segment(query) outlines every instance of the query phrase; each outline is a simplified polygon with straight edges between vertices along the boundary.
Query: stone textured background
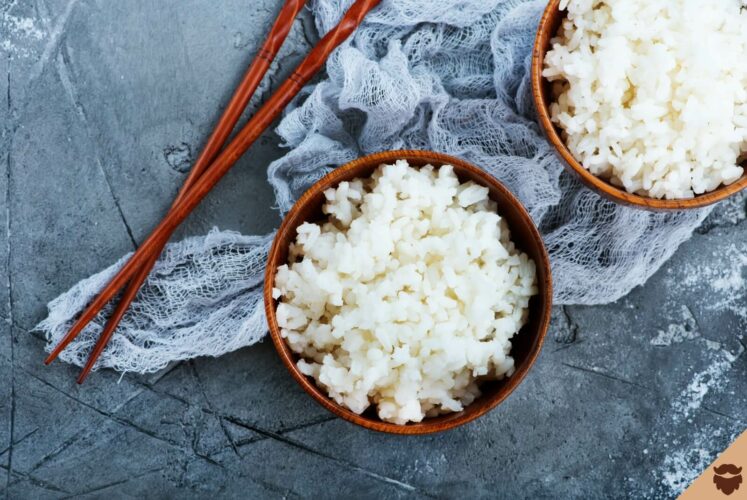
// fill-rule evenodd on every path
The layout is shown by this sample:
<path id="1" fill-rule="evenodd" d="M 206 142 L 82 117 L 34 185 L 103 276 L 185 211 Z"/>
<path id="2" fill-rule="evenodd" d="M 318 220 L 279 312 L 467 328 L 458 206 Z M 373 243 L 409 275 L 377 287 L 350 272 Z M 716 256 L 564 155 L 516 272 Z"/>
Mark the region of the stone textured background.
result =
<path id="1" fill-rule="evenodd" d="M 744 334 L 747 325 L 747 228 L 744 196 L 725 204 L 646 286 L 610 306 L 557 308 L 549 341 L 529 378 L 507 402 L 480 421 L 441 436 L 406 438 L 375 434 L 334 418 L 301 392 L 282 367 L 269 342 L 217 359 L 197 359 L 148 378 L 101 371 L 80 388 L 74 382 L 77 370 L 63 364 L 42 367 L 44 341 L 31 329 L 45 314 L 45 304 L 79 280 L 103 268 L 141 241 L 168 207 L 192 159 L 274 16 L 279 0 L 0 0 L 0 379 L 0 491 L 9 498 L 117 497 L 249 497 L 342 496 L 389 497 L 476 496 L 518 498 L 674 496 L 747 426 L 747 359 Z M 182 229 L 181 234 L 203 234 L 215 225 L 248 233 L 267 233 L 279 223 L 264 168 L 282 152 L 270 132 L 244 158 Z M 297 24 L 263 95 L 302 57 L 317 36 L 307 13 Z"/>

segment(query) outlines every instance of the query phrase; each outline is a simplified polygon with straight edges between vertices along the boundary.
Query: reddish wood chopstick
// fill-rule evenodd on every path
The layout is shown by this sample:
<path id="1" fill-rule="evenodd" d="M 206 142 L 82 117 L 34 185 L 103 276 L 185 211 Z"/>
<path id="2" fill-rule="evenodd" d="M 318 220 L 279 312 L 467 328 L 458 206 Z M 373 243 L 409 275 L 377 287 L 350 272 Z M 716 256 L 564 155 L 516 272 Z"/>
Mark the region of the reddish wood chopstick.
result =
<path id="1" fill-rule="evenodd" d="M 225 144 L 255 92 L 287 37 L 297 16 L 308 0 L 286 0 L 265 42 L 258 52 L 233 96 L 176 198 L 174 205 L 182 200 L 188 191 L 211 164 Z M 102 332 L 77 380 L 81 385 L 90 373 L 156 262 L 163 249 L 162 245 L 131 280 Z"/>
<path id="2" fill-rule="evenodd" d="M 357 0 L 350 8 L 337 26 L 324 36 L 301 64 L 270 99 L 243 128 L 213 163 L 194 184 L 187 194 L 171 208 L 168 214 L 117 274 L 87 308 L 66 335 L 45 360 L 46 365 L 51 363 L 98 313 L 101 309 L 133 276 L 143 264 L 150 260 L 152 255 L 165 244 L 178 225 L 185 219 L 255 141 L 272 123 L 302 88 L 323 66 L 330 53 L 351 35 L 368 13 L 379 4 L 382 0 Z"/>

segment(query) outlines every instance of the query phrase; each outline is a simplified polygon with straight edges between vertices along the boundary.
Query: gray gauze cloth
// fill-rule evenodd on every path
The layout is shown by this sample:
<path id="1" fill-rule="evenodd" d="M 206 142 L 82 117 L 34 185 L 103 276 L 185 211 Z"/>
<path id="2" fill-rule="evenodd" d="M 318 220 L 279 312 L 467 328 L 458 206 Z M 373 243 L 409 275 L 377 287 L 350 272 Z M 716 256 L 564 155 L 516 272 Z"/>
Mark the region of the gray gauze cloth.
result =
<path id="1" fill-rule="evenodd" d="M 598 304 L 614 301 L 646 281 L 692 233 L 709 210 L 674 213 L 653 213 L 616 205 L 599 197 L 567 175 L 538 128 L 532 103 L 530 79 L 531 48 L 545 1 L 503 0 L 385 0 L 367 18 L 355 35 L 333 54 L 326 65 L 327 78 L 305 89 L 288 111 L 277 130 L 289 152 L 269 166 L 268 174 L 280 211 L 285 214 L 304 191 L 332 169 L 365 154 L 392 149 L 428 149 L 459 156 L 487 170 L 521 199 L 543 234 L 552 260 L 556 304 Z M 157 371 L 173 361 L 208 355 L 217 356 L 260 341 L 267 331 L 261 296 L 264 266 L 272 236 L 252 236 L 216 231 L 169 245 L 97 366 L 140 373 Z M 81 282 L 49 304 L 49 316 L 37 327 L 46 333 L 49 348 L 58 343 L 74 319 L 121 266 L 126 257 L 109 268 Z M 82 365 L 109 315 L 105 309 L 60 357 L 66 362 Z M 311 5 L 318 30 L 323 34 L 335 25 L 352 0 L 318 0 Z"/>

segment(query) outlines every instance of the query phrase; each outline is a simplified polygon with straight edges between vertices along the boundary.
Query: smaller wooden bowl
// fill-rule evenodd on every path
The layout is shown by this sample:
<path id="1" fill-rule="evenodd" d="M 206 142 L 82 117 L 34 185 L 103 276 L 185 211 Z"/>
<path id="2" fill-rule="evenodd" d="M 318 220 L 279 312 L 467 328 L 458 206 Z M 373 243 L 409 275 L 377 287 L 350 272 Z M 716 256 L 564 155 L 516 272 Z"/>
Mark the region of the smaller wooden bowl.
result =
<path id="1" fill-rule="evenodd" d="M 276 236 L 268 258 L 264 292 L 265 308 L 272 340 L 284 364 L 304 390 L 329 411 L 344 419 L 369 429 L 396 434 L 427 434 L 448 430 L 476 419 L 501 403 L 522 381 L 539 354 L 550 320 L 552 301 L 552 291 L 550 262 L 541 237 L 524 207 L 506 188 L 491 176 L 478 168 L 457 158 L 433 152 L 415 151 L 390 151 L 361 158 L 333 171 L 310 188 L 298 201 L 285 218 Z M 539 294 L 530 300 L 529 322 L 512 340 L 512 350 L 516 371 L 510 378 L 481 385 L 482 396 L 460 412 L 427 419 L 417 424 L 399 425 L 381 421 L 372 408 L 360 416 L 329 398 L 323 389 L 319 388 L 313 379 L 302 374 L 297 367 L 298 356 L 292 352 L 281 335 L 276 316 L 277 302 L 272 296 L 277 268 L 287 262 L 290 243 L 295 240 L 298 228 L 303 222 L 323 220 L 322 207 L 325 201 L 324 191 L 344 181 L 369 177 L 380 164 L 392 163 L 400 159 L 407 159 L 412 166 L 420 167 L 429 164 L 436 166 L 452 165 L 461 182 L 473 181 L 490 189 L 490 196 L 498 205 L 498 212 L 507 222 L 511 231 L 511 236 L 517 247 L 536 262 Z"/>
<path id="2" fill-rule="evenodd" d="M 571 154 L 561 137 L 561 131 L 552 123 L 549 110 L 553 99 L 550 82 L 542 76 L 545 55 L 551 49 L 551 40 L 557 33 L 567 13 L 559 9 L 560 0 L 550 0 L 540 22 L 534 47 L 531 72 L 533 97 L 542 130 L 549 141 L 554 147 L 558 156 L 569 171 L 576 175 L 585 185 L 605 197 L 620 204 L 638 207 L 654 211 L 664 211 L 700 208 L 723 200 L 747 187 L 747 173 L 736 182 L 690 199 L 674 200 L 655 199 L 630 193 L 596 176 L 586 169 Z"/>

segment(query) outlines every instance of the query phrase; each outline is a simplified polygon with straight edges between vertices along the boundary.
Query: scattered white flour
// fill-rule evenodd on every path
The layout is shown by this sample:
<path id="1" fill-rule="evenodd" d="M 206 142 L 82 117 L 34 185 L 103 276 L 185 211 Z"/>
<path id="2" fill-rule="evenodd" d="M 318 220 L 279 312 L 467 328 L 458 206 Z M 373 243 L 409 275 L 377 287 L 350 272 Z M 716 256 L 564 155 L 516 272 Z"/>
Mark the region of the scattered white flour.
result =
<path id="1" fill-rule="evenodd" d="M 668 325 L 667 330 L 659 330 L 657 336 L 650 341 L 651 345 L 659 347 L 663 347 L 681 343 L 687 340 L 693 340 L 701 337 L 698 330 L 697 323 L 692 313 L 688 307 L 684 305 L 681 306 L 682 322 L 672 324 Z"/>
<path id="2" fill-rule="evenodd" d="M 34 18 L 14 16 L 6 12 L 0 15 L 0 52 L 5 52 L 11 59 L 20 58 L 29 58 L 39 54 L 35 46 L 47 36 L 45 30 L 41 29 Z"/>
<path id="3" fill-rule="evenodd" d="M 426 473 L 430 475 L 439 474 L 443 472 L 448 466 L 448 459 L 443 452 L 439 455 L 427 456 L 421 460 L 422 459 L 417 459 L 413 462 L 407 465 L 405 465 L 403 471 L 405 476 L 417 473 Z"/>
<path id="4" fill-rule="evenodd" d="M 662 466 L 663 472 L 661 482 L 670 495 L 674 497 L 678 495 L 696 479 L 716 457 L 708 451 L 711 441 L 722 436 L 722 429 L 708 427 L 694 433 L 692 441 L 682 448 L 667 454 Z"/>
<path id="5" fill-rule="evenodd" d="M 702 337 L 697 322 L 690 309 L 686 306 L 682 304 L 681 309 L 681 318 L 678 322 L 668 325 L 666 330 L 657 330 L 657 336 L 650 340 L 650 344 L 657 347 L 668 347 L 674 344 L 679 344 L 686 341 L 698 340 L 708 349 L 716 351 L 724 348 L 721 343 Z"/>
<path id="6" fill-rule="evenodd" d="M 41 40 L 45 35 L 44 31 L 38 28 L 35 22 L 32 18 L 20 17 L 15 17 L 5 13 L 4 18 L 6 28 L 17 34 L 22 34 L 23 36 L 38 40 Z"/>
<path id="7" fill-rule="evenodd" d="M 691 439 L 684 443 L 674 440 L 673 445 L 679 448 L 667 452 L 660 470 L 662 484 L 671 496 L 678 496 L 715 458 L 715 453 L 708 450 L 713 450 L 713 441 L 722 436 L 722 429 L 705 426 L 690 434 Z M 701 407 L 705 398 L 710 392 L 721 390 L 727 373 L 739 356 L 743 354 L 744 350 L 742 347 L 736 355 L 722 349 L 713 362 L 703 370 L 695 374 L 691 381 L 674 402 L 671 407 L 673 413 L 670 426 L 690 419 L 694 411 Z M 741 431 L 734 433 L 727 441 L 732 442 Z"/>
<path id="8" fill-rule="evenodd" d="M 740 194 L 734 195 L 721 202 L 713 212 L 708 216 L 699 230 L 699 232 L 706 231 L 721 226 L 732 226 L 738 224 L 747 218 L 747 211 L 745 207 L 747 204 L 747 191 Z"/>
<path id="9" fill-rule="evenodd" d="M 722 349 L 715 361 L 704 370 L 696 374 L 686 388 L 681 392 L 679 397 L 673 402 L 672 407 L 674 411 L 673 422 L 677 423 L 690 417 L 693 411 L 700 408 L 706 396 L 712 389 L 721 387 L 724 380 L 725 376 L 740 353 L 734 355 Z"/>
<path id="10" fill-rule="evenodd" d="M 728 310 L 735 314 L 747 327 L 747 282 L 744 277 L 747 273 L 747 242 L 738 247 L 732 243 L 718 258 L 717 262 L 729 262 L 730 266 L 725 269 L 710 268 L 712 275 L 709 281 L 711 289 L 717 299 L 709 307 L 714 310 Z"/>
<path id="11" fill-rule="evenodd" d="M 713 461 L 720 450 L 713 443 L 730 442 L 743 430 L 739 421 L 729 425 L 703 425 L 696 417 L 703 408 L 706 398 L 723 390 L 735 361 L 745 353 L 742 346 L 735 352 L 729 352 L 723 345 L 704 338 L 692 310 L 679 303 L 681 314 L 665 329 L 658 332 L 650 344 L 658 346 L 670 346 L 689 341 L 702 343 L 709 353 L 674 400 L 668 413 L 663 415 L 659 425 L 664 429 L 686 426 L 694 429 L 683 437 L 680 433 L 653 438 L 649 445 L 664 448 L 665 454 L 662 463 L 653 469 L 660 490 L 649 492 L 650 496 L 677 497 Z M 688 263 L 669 270 L 665 284 L 671 298 L 664 308 L 677 310 L 672 301 L 687 295 L 692 295 L 706 298 L 697 306 L 716 313 L 732 314 L 747 329 L 747 242 L 741 242 L 719 245 L 714 242 L 711 249 L 696 255 Z M 729 217 L 737 221 L 744 219 L 739 210 L 734 210 Z"/>
<path id="12" fill-rule="evenodd" d="M 733 243 L 727 246 L 718 247 L 713 249 L 711 254 L 701 256 L 698 263 L 686 263 L 674 276 L 670 269 L 670 276 L 667 280 L 667 286 L 677 290 L 689 289 L 709 299 L 703 304 L 708 310 L 717 311 L 728 311 L 735 315 L 747 330 L 747 242 L 738 244 Z"/>
<path id="13" fill-rule="evenodd" d="M 744 290 L 745 286 L 745 280 L 742 275 L 743 275 L 742 268 L 732 268 L 728 275 L 719 278 L 713 281 L 712 286 L 715 291 L 724 291 L 732 293 L 736 293 L 739 291 Z M 741 255 L 742 264 L 747 263 L 747 256 Z"/>

